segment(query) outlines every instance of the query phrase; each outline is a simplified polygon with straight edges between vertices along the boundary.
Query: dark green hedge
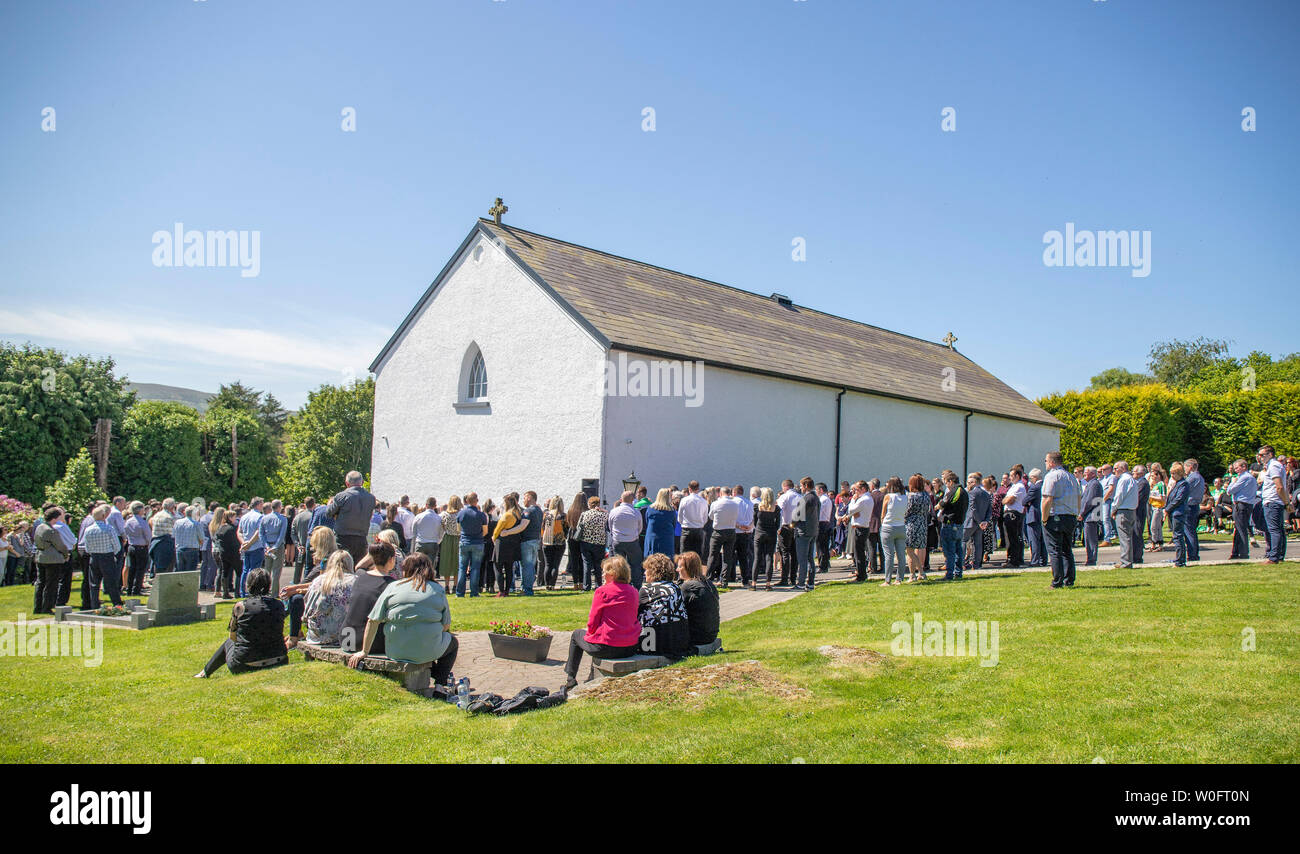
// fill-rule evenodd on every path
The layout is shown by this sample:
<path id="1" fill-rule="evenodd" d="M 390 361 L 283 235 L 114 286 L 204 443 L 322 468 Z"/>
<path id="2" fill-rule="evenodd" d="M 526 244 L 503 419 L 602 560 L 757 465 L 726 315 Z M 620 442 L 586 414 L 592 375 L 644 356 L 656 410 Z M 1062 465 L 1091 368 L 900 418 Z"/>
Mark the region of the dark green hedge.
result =
<path id="1" fill-rule="evenodd" d="M 1085 392 L 1070 392 L 1040 399 L 1037 403 L 1066 424 L 1061 433 L 1061 448 L 1067 466 L 1085 465 L 1125 459 L 1133 463 L 1159 461 L 1167 467 L 1170 462 L 1195 456 L 1207 474 L 1220 472 L 1237 457 L 1253 460 L 1255 450 L 1262 444 L 1272 444 L 1280 455 L 1300 454 L 1300 384 L 1275 383 L 1261 386 L 1255 391 L 1234 391 L 1226 394 L 1178 393 L 1158 384 Z"/>

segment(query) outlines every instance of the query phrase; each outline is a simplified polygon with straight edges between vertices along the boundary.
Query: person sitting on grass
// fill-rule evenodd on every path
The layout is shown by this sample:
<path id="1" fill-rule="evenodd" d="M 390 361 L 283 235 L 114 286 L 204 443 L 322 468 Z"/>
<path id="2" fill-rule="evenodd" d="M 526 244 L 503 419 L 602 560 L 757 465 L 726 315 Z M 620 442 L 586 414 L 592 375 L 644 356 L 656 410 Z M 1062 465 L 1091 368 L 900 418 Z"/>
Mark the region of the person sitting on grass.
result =
<path id="1" fill-rule="evenodd" d="M 303 610 L 302 617 L 307 626 L 307 642 L 327 647 L 339 646 L 343 624 L 348 608 L 352 589 L 356 578 L 350 552 L 339 549 L 327 558 L 325 570 L 313 579 L 308 590 L 303 596 Z"/>
<path id="2" fill-rule="evenodd" d="M 719 593 L 705 573 L 699 555 L 691 550 L 677 556 L 676 560 L 679 582 L 688 618 L 690 652 L 698 645 L 711 645 L 717 638 L 720 624 Z"/>
<path id="3" fill-rule="evenodd" d="M 384 588 L 368 615 L 360 649 L 348 658 L 348 666 L 356 668 L 369 652 L 382 626 L 387 657 L 396 660 L 418 663 L 431 662 L 433 684 L 442 686 L 450 677 L 458 649 L 457 639 L 449 632 L 451 619 L 444 588 L 438 583 L 433 563 L 426 554 L 414 553 L 404 561 L 405 578 Z"/>
<path id="4" fill-rule="evenodd" d="M 286 610 L 283 602 L 270 594 L 271 576 L 264 568 L 251 569 L 246 581 L 247 598 L 235 604 L 228 624 L 229 636 L 215 652 L 202 670 L 195 674 L 195 678 L 208 678 L 224 663 L 233 674 L 286 664 L 288 659 L 284 644 L 284 625 Z"/>
<path id="5" fill-rule="evenodd" d="M 643 631 L 649 635 L 642 643 L 642 652 L 676 658 L 685 657 L 690 647 L 688 617 L 681 591 L 673 582 L 676 572 L 672 560 L 662 553 L 653 552 L 644 559 L 645 583 L 640 591 L 639 618 Z"/>
<path id="6" fill-rule="evenodd" d="M 622 555 L 611 555 L 601 562 L 604 583 L 595 590 L 586 629 L 573 630 L 565 668 L 567 676 L 564 691 L 577 686 L 576 677 L 584 650 L 594 658 L 609 659 L 626 658 L 637 654 L 641 629 L 638 617 L 639 595 L 637 589 L 631 585 L 631 569 Z"/>

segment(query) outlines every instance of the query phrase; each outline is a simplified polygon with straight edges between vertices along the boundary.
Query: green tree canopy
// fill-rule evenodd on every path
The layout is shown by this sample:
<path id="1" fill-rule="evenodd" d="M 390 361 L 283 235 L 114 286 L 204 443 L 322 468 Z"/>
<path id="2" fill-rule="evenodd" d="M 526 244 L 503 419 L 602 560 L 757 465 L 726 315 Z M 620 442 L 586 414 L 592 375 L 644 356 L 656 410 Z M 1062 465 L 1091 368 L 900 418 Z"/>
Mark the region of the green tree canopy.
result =
<path id="1" fill-rule="evenodd" d="M 309 394 L 307 403 L 302 410 L 287 420 L 284 453 L 272 484 L 276 496 L 287 501 L 300 501 L 308 495 L 319 497 L 331 495 L 338 490 L 344 475 L 352 469 L 369 476 L 372 446 L 374 399 L 374 379 L 367 379 L 341 386 L 324 385 Z"/>
<path id="2" fill-rule="evenodd" d="M 1175 390 L 1187 390 L 1197 374 L 1213 367 L 1225 357 L 1228 351 L 1228 342 L 1201 337 L 1191 341 L 1174 340 L 1153 344 L 1149 354 L 1148 369 L 1155 380 Z"/>
<path id="3" fill-rule="evenodd" d="M 64 476 L 46 489 L 46 500 L 64 508 L 70 516 L 69 525 L 75 528 L 76 524 L 88 511 L 94 501 L 105 501 L 109 498 L 98 486 L 95 475 L 95 466 L 87 449 L 83 447 L 67 463 Z"/>
<path id="4" fill-rule="evenodd" d="M 1122 367 L 1116 367 L 1105 370 L 1092 378 L 1088 390 L 1121 388 L 1129 386 L 1150 384 L 1155 380 L 1149 375 L 1130 371 Z"/>
<path id="5" fill-rule="evenodd" d="M 264 393 L 245 385 L 238 380 L 227 385 L 222 385 L 217 394 L 208 402 L 208 411 L 215 409 L 245 412 L 257 419 L 273 447 L 278 448 L 281 442 L 287 413 L 274 395 L 269 392 Z"/>
<path id="6" fill-rule="evenodd" d="M 256 495 L 265 495 L 269 476 L 274 464 L 272 444 L 261 422 L 252 414 L 244 410 L 221 408 L 209 408 L 202 421 L 201 426 L 204 454 L 204 467 L 207 477 L 206 496 L 221 501 L 244 500 Z M 235 458 L 233 447 L 236 437 L 238 445 L 238 479 L 234 480 Z"/>
<path id="7" fill-rule="evenodd" d="M 56 350 L 0 343 L 0 466 L 7 494 L 33 504 L 41 502 L 45 487 L 58 478 L 68 460 L 91 440 L 97 418 L 120 420 L 135 396 L 126 389 L 126 378 L 115 377 L 113 359 L 96 360 L 84 355 L 71 358 Z"/>
<path id="8" fill-rule="evenodd" d="M 189 498 L 208 485 L 203 465 L 201 417 L 192 407 L 173 401 L 142 401 L 135 404 L 126 412 L 121 425 L 120 438 L 115 441 L 110 453 L 109 484 L 114 493 L 140 500 L 170 496 Z"/>

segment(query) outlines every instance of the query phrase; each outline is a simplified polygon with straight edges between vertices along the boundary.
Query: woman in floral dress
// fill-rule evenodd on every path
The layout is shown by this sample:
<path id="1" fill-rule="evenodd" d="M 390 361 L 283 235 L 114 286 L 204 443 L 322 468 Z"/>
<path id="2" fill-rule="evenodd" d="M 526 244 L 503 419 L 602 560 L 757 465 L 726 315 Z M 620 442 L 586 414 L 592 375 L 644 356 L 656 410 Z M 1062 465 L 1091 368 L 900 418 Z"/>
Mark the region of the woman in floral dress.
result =
<path id="1" fill-rule="evenodd" d="M 926 549 L 931 503 L 928 494 L 924 491 L 925 483 L 924 477 L 918 474 L 909 479 L 905 519 L 906 537 L 906 548 L 910 570 L 909 582 L 925 578 L 922 569 L 923 554 Z"/>

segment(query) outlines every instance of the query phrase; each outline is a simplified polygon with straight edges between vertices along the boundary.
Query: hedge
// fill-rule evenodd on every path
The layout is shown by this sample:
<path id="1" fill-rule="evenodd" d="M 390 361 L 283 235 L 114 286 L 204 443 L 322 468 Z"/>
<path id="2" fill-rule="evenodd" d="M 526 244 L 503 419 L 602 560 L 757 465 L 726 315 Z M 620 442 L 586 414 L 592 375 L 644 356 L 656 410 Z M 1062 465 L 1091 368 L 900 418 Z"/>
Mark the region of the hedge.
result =
<path id="1" fill-rule="evenodd" d="M 1221 472 L 1239 456 L 1251 462 L 1259 445 L 1272 444 L 1279 455 L 1300 455 L 1300 384 L 1272 383 L 1251 391 L 1235 391 L 1224 394 L 1179 393 L 1159 384 L 1053 395 L 1038 400 L 1040 406 L 1066 424 L 1061 433 L 1061 448 L 1066 466 L 1093 465 L 1124 459 L 1136 464 L 1157 461 L 1165 464 L 1190 457 L 1199 459 L 1203 472 Z"/>

